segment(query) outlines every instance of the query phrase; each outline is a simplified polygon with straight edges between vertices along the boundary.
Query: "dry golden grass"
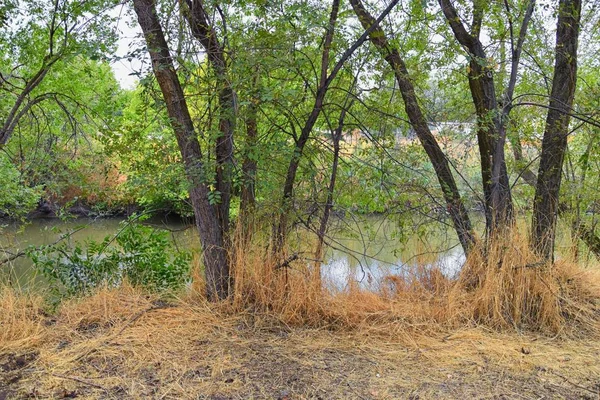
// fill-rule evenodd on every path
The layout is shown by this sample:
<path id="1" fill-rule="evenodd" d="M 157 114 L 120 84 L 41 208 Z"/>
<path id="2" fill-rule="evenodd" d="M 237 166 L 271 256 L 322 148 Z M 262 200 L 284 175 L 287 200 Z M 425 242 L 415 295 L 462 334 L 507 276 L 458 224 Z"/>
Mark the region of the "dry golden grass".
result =
<path id="1" fill-rule="evenodd" d="M 461 273 L 459 280 L 451 287 L 448 298 L 450 308 L 460 307 L 478 323 L 497 329 L 517 329 L 538 330 L 556 333 L 566 330 L 570 333 L 584 329 L 595 329 L 594 321 L 598 320 L 598 299 L 600 299 L 600 269 L 582 269 L 574 262 L 567 260 L 560 260 L 551 265 L 540 263 L 536 256 L 530 251 L 527 239 L 517 231 L 509 237 L 495 242 L 486 255 L 481 251 L 474 252 L 469 258 Z"/>
<path id="2" fill-rule="evenodd" d="M 439 271 L 423 268 L 406 277 L 389 277 L 382 293 L 366 292 L 355 286 L 340 294 L 321 288 L 311 266 L 296 261 L 289 269 L 274 271 L 274 263 L 254 248 L 237 248 L 233 259 L 236 288 L 230 300 L 214 305 L 205 301 L 201 275 L 196 268 L 192 285 L 184 294 L 166 300 L 125 285 L 118 289 L 103 289 L 88 297 L 64 302 L 55 313 L 45 314 L 41 297 L 20 294 L 9 288 L 0 289 L 0 398 L 58 398 L 62 397 L 134 399 L 281 399 L 514 398 L 600 398 L 599 269 L 582 270 L 566 260 L 544 267 L 530 267 L 535 261 L 523 240 L 512 240 L 490 250 L 487 258 L 476 252 L 468 261 L 458 281 L 447 280 Z"/>
<path id="3" fill-rule="evenodd" d="M 8 288 L 0 289 L 0 353 L 16 348 L 26 348 L 35 345 L 42 335 L 44 331 L 41 316 L 44 299 L 40 296 L 22 294 Z"/>
<path id="4" fill-rule="evenodd" d="M 537 331 L 549 334 L 575 334 L 595 330 L 599 316 L 600 296 L 600 267 L 583 269 L 574 262 L 562 259 L 551 265 L 541 263 L 529 248 L 527 238 L 516 229 L 505 239 L 497 240 L 485 252 L 479 248 L 472 252 L 457 280 L 448 279 L 436 268 L 418 267 L 406 276 L 386 276 L 379 293 L 361 290 L 355 282 L 349 282 L 347 291 L 340 292 L 324 288 L 313 264 L 297 261 L 288 268 L 278 270 L 276 260 L 271 260 L 255 247 L 238 247 L 233 258 L 233 271 L 235 286 L 231 301 L 223 305 L 228 313 L 259 312 L 268 314 L 286 324 L 316 327 L 333 326 L 346 329 L 380 328 L 385 332 L 388 323 L 406 328 L 415 327 L 448 328 L 455 329 L 466 326 L 481 325 L 497 330 L 522 330 Z M 196 274 L 196 295 L 202 297 L 204 291 L 201 274 Z"/>
<path id="5" fill-rule="evenodd" d="M 0 355 L 0 393 L 10 393 L 9 398 L 58 398 L 68 396 L 84 398 L 186 399 L 307 398 L 340 399 L 451 398 L 582 398 L 586 396 L 591 399 L 600 388 L 600 345 L 596 339 L 587 340 L 539 335 L 493 332 L 482 326 L 457 329 L 408 325 L 401 319 L 393 323 L 367 307 L 365 319 L 371 321 L 349 330 L 336 324 L 336 329 L 291 327 L 262 312 L 231 314 L 224 305 L 216 307 L 199 299 L 180 299 L 166 302 L 128 287 L 114 290 L 101 290 L 93 296 L 63 304 L 55 316 L 45 316 L 41 313 L 30 319 L 21 337 L 5 337 Z M 29 308 L 36 303 L 30 298 L 19 305 Z M 5 294 L 2 306 L 13 305 Z"/>

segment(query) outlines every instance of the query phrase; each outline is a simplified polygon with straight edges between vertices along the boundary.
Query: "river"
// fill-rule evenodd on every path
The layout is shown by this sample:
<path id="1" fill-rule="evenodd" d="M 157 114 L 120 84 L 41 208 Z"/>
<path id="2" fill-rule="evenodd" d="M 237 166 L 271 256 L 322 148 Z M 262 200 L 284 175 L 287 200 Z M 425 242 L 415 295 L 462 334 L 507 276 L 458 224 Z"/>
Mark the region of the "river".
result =
<path id="1" fill-rule="evenodd" d="M 330 245 L 327 249 L 322 266 L 322 277 L 333 287 L 343 289 L 351 279 L 364 288 L 376 289 L 381 277 L 388 275 L 404 275 L 418 265 L 423 266 L 437 265 L 448 276 L 455 276 L 464 261 L 464 255 L 451 230 L 441 224 L 431 225 L 426 230 L 419 225 L 401 228 L 394 222 L 386 218 L 373 216 L 339 219 L 333 219 L 327 241 Z M 123 219 L 118 218 L 106 219 L 81 219 L 64 221 L 57 219 L 39 219 L 22 226 L 11 224 L 3 225 L 1 233 L 0 256 L 5 250 L 13 253 L 18 252 L 29 246 L 37 246 L 54 243 L 65 233 L 77 230 L 70 238 L 70 242 L 100 241 L 106 236 L 116 234 Z M 196 231 L 190 223 L 177 219 L 157 218 L 144 222 L 153 226 L 167 228 L 171 231 L 171 238 L 178 247 L 194 251 L 199 251 L 199 242 Z M 42 278 L 37 276 L 30 260 L 25 257 L 21 257 L 9 264 L 4 265 L 0 271 L 0 277 L 24 285 L 43 282 Z M 310 238 L 315 236 L 303 231 L 294 236 L 297 243 L 315 243 Z M 302 255 L 309 259 L 313 257 L 311 248 L 304 248 Z"/>

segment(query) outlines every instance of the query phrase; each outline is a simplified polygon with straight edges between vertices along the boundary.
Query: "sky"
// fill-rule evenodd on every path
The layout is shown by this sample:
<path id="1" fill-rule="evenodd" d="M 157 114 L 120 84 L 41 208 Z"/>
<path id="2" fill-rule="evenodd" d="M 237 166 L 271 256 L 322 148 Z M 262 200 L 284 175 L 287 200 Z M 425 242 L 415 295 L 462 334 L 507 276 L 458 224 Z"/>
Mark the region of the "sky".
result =
<path id="1" fill-rule="evenodd" d="M 112 10 L 110 14 L 113 17 L 117 17 L 117 28 L 119 36 L 117 44 L 118 46 L 116 56 L 125 57 L 135 44 L 136 39 L 141 35 L 141 31 L 138 25 L 133 19 L 132 15 L 127 13 L 124 5 L 123 5 Z M 142 61 L 138 57 L 134 57 L 130 60 L 124 59 L 112 62 L 111 66 L 114 72 L 115 76 L 122 88 L 127 89 L 131 89 L 135 88 L 138 78 L 131 74 L 135 71 L 140 71 L 142 67 Z"/>

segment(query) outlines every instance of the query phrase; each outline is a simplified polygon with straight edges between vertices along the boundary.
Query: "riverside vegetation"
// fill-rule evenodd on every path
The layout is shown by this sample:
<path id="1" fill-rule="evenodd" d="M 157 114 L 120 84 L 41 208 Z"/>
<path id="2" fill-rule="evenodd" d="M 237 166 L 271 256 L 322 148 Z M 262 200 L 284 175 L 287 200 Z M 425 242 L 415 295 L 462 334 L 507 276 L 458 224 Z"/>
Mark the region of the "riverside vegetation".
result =
<path id="1" fill-rule="evenodd" d="M 600 397 L 600 238 L 597 228 L 600 141 L 598 55 L 600 44 L 598 3 L 575 0 L 440 1 L 318 2 L 111 0 L 8 0 L 0 5 L 0 238 L 0 398 L 346 399 L 445 398 L 596 398 Z M 51 242 L 25 246 L 28 223 L 37 218 L 102 218 L 117 215 L 124 218 L 115 232 L 99 240 L 74 240 L 81 228 L 55 233 Z M 332 248 L 356 259 L 364 280 L 352 272 L 332 283 L 328 258 Z M 362 223 L 371 217 L 386 222 L 385 245 L 415 257 L 386 265 L 373 243 L 383 225 Z M 174 214 L 194 229 L 193 246 L 179 246 L 175 231 L 151 218 Z M 441 231 L 458 251 L 451 273 L 433 253 L 442 254 Z M 117 81 L 115 65 L 132 63 L 135 88 L 122 88 Z M 16 276 L 17 264 L 26 262 L 26 280 Z M 378 274 L 368 270 L 369 262 L 380 265 Z M 125 55 L 118 47 L 129 40 Z M 361 243 L 359 251 L 346 241 Z"/>

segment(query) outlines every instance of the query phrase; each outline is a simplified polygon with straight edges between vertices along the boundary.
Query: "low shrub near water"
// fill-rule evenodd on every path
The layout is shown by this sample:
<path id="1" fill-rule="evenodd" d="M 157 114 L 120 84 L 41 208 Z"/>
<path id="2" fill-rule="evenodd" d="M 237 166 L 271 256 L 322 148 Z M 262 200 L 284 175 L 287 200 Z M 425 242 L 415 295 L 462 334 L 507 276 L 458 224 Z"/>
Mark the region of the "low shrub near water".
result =
<path id="1" fill-rule="evenodd" d="M 65 243 L 29 249 L 28 254 L 35 266 L 48 280 L 52 288 L 61 295 L 75 295 L 84 293 L 102 285 L 113 287 L 119 286 L 125 279 L 135 286 L 139 286 L 152 290 L 177 289 L 189 281 L 189 263 L 191 258 L 189 253 L 173 249 L 168 237 L 168 232 L 124 221 L 122 228 L 115 236 L 108 236 L 101 242 L 89 241 L 83 244 L 79 243 L 72 245 Z"/>

